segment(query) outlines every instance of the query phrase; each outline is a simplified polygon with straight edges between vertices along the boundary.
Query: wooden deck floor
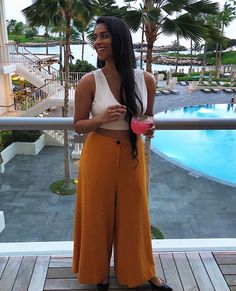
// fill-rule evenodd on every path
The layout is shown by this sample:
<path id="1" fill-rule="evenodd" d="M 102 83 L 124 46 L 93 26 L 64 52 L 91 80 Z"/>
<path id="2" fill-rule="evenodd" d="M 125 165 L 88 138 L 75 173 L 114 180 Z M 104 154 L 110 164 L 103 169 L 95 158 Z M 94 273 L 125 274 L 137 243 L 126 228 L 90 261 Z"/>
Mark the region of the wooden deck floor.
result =
<path id="1" fill-rule="evenodd" d="M 163 252 L 159 253 L 154 253 L 156 270 L 157 274 L 168 282 L 172 286 L 175 291 L 185 290 L 189 290 L 212 291 L 210 290 L 222 291 L 231 290 L 236 291 L 236 252 L 173 252 Z M 67 290 L 71 291 L 80 290 L 96 290 L 95 286 L 85 285 L 80 285 L 77 281 L 75 275 L 71 270 L 71 266 L 72 258 L 63 256 L 56 257 L 54 256 L 28 256 L 22 257 L 18 256 L 16 257 L 0 257 L 0 291 L 50 291 Z M 143 285 L 138 288 L 128 289 L 123 286 L 119 286 L 116 282 L 113 266 L 111 267 L 110 278 L 110 290 L 122 291 L 129 290 L 152 290 L 148 284 Z"/>

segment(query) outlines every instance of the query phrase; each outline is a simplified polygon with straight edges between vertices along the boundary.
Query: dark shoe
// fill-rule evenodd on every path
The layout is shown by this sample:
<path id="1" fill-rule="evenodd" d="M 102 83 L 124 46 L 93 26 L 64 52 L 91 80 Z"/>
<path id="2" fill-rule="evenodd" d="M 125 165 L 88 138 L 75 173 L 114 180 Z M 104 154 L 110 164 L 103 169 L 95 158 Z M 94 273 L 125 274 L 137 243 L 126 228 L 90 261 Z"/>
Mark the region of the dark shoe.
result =
<path id="1" fill-rule="evenodd" d="M 162 285 L 160 286 L 155 285 L 150 279 L 149 282 L 151 285 L 153 290 L 165 291 L 169 291 L 174 290 L 169 286 L 163 281 L 162 280 Z"/>
<path id="2" fill-rule="evenodd" d="M 100 291 L 107 291 L 109 288 L 109 283 L 105 284 L 100 283 L 98 284 L 97 285 L 97 290 Z"/>

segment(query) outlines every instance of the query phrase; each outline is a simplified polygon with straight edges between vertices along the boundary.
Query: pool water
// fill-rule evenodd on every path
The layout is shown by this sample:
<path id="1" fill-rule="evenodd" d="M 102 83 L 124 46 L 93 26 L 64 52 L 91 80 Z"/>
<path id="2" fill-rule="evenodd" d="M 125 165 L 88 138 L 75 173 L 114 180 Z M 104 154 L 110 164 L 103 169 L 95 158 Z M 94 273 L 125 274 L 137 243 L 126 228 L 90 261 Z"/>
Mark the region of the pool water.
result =
<path id="1" fill-rule="evenodd" d="M 161 130 L 157 130 L 152 141 L 152 149 L 157 152 L 159 151 L 179 164 L 197 171 L 203 173 L 231 184 L 236 184 L 236 130 Z M 236 105 L 226 104 L 218 104 L 216 105 L 208 105 L 192 106 L 174 110 L 170 110 L 156 114 L 155 117 L 173 117 L 187 118 L 196 117 L 200 118 L 223 117 L 236 117 Z"/>

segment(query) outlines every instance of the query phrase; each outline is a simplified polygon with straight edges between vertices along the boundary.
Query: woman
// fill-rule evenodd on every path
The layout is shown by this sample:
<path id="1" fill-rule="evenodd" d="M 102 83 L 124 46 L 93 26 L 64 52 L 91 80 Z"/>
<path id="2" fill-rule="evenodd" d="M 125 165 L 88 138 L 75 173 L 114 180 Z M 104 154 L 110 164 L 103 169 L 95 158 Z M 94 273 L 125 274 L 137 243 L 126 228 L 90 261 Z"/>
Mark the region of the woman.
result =
<path id="1" fill-rule="evenodd" d="M 156 277 L 152 253 L 145 176 L 145 162 L 143 142 L 140 136 L 133 133 L 130 126 L 132 115 L 141 114 L 153 115 L 153 107 L 155 92 L 155 80 L 151 74 L 135 69 L 135 59 L 130 31 L 124 21 L 114 17 L 99 17 L 94 32 L 94 48 L 98 55 L 98 61 L 100 69 L 87 74 L 82 78 L 76 90 L 75 103 L 74 126 L 77 133 L 89 133 L 84 145 L 80 162 L 75 219 L 73 271 L 78 274 L 79 283 L 90 284 L 97 284 L 98 290 L 108 290 L 109 283 L 108 279 L 112 248 L 114 244 L 114 259 L 116 276 L 119 283 L 131 287 L 139 286 L 148 280 L 155 290 L 173 290 L 162 281 Z M 151 124 L 151 128 L 144 134 L 149 137 L 153 136 L 155 126 Z"/>

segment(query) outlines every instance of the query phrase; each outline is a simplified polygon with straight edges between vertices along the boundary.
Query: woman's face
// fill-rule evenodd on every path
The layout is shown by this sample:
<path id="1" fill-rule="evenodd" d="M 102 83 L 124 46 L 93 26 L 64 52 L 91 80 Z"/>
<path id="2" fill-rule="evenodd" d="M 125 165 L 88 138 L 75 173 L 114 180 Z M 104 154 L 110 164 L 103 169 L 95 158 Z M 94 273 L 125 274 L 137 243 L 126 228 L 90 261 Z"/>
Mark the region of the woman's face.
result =
<path id="1" fill-rule="evenodd" d="M 95 41 L 93 46 L 97 53 L 99 60 L 104 61 L 111 59 L 112 59 L 112 39 L 111 35 L 107 29 L 106 25 L 105 25 L 101 23 L 99 24 L 97 24 L 94 31 L 94 37 Z"/>

